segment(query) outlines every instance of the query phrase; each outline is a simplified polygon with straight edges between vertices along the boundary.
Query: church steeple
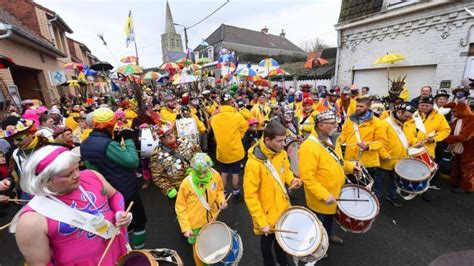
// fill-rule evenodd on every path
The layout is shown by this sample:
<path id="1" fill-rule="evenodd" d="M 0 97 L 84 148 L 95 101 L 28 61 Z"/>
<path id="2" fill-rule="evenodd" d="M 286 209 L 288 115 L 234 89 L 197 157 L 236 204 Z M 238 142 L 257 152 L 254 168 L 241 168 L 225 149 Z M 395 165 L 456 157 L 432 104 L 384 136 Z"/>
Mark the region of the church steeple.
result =
<path id="1" fill-rule="evenodd" d="M 166 2 L 165 19 L 165 32 L 161 35 L 162 57 L 164 62 L 174 61 L 183 57 L 186 55 L 183 52 L 182 40 L 181 35 L 176 32 L 175 26 L 173 20 L 171 10 L 168 1 Z"/>
<path id="2" fill-rule="evenodd" d="M 171 11 L 168 0 L 166 3 L 166 7 L 165 24 L 165 33 L 176 33 L 175 27 Z"/>

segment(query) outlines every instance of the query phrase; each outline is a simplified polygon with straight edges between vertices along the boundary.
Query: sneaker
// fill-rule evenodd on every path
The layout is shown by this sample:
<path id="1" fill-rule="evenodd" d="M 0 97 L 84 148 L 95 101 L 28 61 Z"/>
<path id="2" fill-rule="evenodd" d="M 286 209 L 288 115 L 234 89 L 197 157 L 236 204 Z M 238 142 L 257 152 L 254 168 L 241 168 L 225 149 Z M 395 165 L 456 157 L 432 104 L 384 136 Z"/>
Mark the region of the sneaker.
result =
<path id="1" fill-rule="evenodd" d="M 430 184 L 429 189 L 435 190 L 439 190 L 438 191 L 442 189 L 438 186 L 436 185 L 431 185 Z"/>
<path id="2" fill-rule="evenodd" d="M 330 242 L 338 245 L 343 245 L 344 242 L 343 239 L 335 235 L 331 235 L 329 238 Z"/>
<path id="3" fill-rule="evenodd" d="M 397 199 L 399 198 L 390 199 L 392 198 L 386 197 L 386 200 L 389 201 L 392 205 L 393 206 L 399 208 L 403 207 L 402 203 Z"/>

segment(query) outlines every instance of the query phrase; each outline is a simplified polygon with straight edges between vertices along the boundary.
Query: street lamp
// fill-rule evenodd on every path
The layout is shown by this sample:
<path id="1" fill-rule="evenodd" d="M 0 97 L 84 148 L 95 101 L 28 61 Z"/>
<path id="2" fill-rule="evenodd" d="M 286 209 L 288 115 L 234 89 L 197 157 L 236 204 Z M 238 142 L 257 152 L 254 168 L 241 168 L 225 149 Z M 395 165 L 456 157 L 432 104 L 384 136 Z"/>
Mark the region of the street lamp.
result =
<path id="1" fill-rule="evenodd" d="M 184 28 L 185 40 L 185 45 L 187 51 L 188 48 L 188 40 L 187 31 L 187 27 L 183 25 L 177 23 L 173 23 L 174 25 L 183 27 Z"/>

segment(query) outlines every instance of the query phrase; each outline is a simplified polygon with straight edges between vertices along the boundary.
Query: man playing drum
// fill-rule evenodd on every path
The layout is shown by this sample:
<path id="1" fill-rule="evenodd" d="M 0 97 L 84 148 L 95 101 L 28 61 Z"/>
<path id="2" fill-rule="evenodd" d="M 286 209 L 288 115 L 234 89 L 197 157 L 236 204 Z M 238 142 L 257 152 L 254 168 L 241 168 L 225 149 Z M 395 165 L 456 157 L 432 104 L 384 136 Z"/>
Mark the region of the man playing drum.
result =
<path id="1" fill-rule="evenodd" d="M 414 144 L 415 140 L 415 128 L 413 124 L 407 122 L 412 116 L 416 109 L 411 103 L 405 103 L 397 107 L 397 109 L 390 112 L 390 116 L 383 120 L 387 138 L 381 151 L 381 153 L 385 153 L 387 154 L 380 157 L 387 159 L 382 159 L 380 168 L 375 176 L 374 191 L 380 202 L 382 198 L 382 191 L 384 180 L 388 180 L 388 194 L 386 198 L 394 207 L 402 207 L 402 204 L 398 200 L 398 196 L 396 192 L 396 185 L 394 179 L 394 166 L 399 159 L 408 157 L 408 147 Z"/>
<path id="2" fill-rule="evenodd" d="M 286 128 L 276 121 L 268 123 L 263 133 L 263 138 L 259 140 L 258 144 L 249 149 L 248 156 L 248 160 L 245 167 L 245 172 L 243 180 L 244 198 L 248 209 L 253 221 L 254 233 L 261 236 L 260 242 L 264 265 L 276 265 L 272 253 L 272 245 L 277 258 L 277 262 L 281 265 L 288 265 L 287 257 L 284 251 L 275 241 L 275 235 L 271 232 L 278 218 L 287 208 L 291 206 L 285 186 L 286 184 L 293 188 L 299 188 L 301 185 L 301 179 L 295 178 L 290 169 L 290 165 L 287 154 L 283 149 L 286 136 Z"/>
<path id="3" fill-rule="evenodd" d="M 212 169 L 213 162 L 207 154 L 203 153 L 196 153 L 191 160 L 191 170 L 189 175 L 184 179 L 179 188 L 175 209 L 182 232 L 190 244 L 194 244 L 196 240 L 196 234 L 199 234 L 201 228 L 213 219 L 216 215 L 219 209 L 223 209 L 227 208 L 227 204 L 225 200 L 224 189 L 221 176 L 216 170 Z M 195 247 L 193 245 L 193 254 L 196 265 L 203 265 L 196 253 Z"/>
<path id="4" fill-rule="evenodd" d="M 382 121 L 374 115 L 370 108 L 371 106 L 371 99 L 363 96 L 356 99 L 356 110 L 344 123 L 341 134 L 338 139 L 338 143 L 342 145 L 346 145 L 344 157 L 345 160 L 359 160 L 373 179 L 376 175 L 377 169 L 380 165 L 379 151 L 382 147 L 383 143 L 386 139 L 386 135 L 384 130 Z"/>
<path id="5" fill-rule="evenodd" d="M 425 147 L 433 161 L 435 158 L 435 150 L 437 143 L 442 141 L 449 136 L 451 129 L 444 115 L 433 109 L 434 100 L 432 96 L 427 97 L 422 97 L 419 99 L 418 110 L 418 114 L 414 116 L 412 121 L 416 126 L 416 137 L 418 142 L 415 146 L 416 148 Z M 422 194 L 422 198 L 427 201 L 431 201 L 431 199 L 427 193 Z"/>
<path id="6" fill-rule="evenodd" d="M 332 143 L 330 137 L 337 129 L 336 114 L 331 110 L 327 110 L 318 114 L 315 118 L 315 128 L 317 135 L 314 131 L 301 145 L 299 151 L 299 158 L 305 158 L 305 160 L 300 160 L 299 163 L 300 176 L 305 185 L 304 186 L 306 201 L 309 208 L 317 214 L 328 234 L 331 242 L 338 244 L 343 244 L 343 240 L 332 233 L 333 216 L 336 212 L 337 207 L 336 200 L 345 182 L 345 171 L 350 173 L 361 170 L 355 164 L 355 162 L 349 162 L 341 159 L 341 153 L 340 148 L 335 151 Z"/>

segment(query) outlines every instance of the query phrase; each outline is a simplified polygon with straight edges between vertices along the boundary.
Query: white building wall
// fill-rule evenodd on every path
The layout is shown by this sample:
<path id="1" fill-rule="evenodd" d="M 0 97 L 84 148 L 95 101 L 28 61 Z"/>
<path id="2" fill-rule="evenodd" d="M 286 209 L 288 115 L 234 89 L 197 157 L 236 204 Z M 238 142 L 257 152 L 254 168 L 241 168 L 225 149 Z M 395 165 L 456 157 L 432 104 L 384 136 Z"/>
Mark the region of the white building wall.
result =
<path id="1" fill-rule="evenodd" d="M 451 80 L 451 88 L 460 85 L 462 80 L 468 58 L 467 53 L 469 47 L 467 37 L 468 31 L 472 31 L 470 43 L 474 41 L 474 28 L 470 29 L 474 22 L 474 18 L 465 11 L 464 7 L 474 8 L 474 4 L 470 1 L 463 1 L 456 3 L 452 3 L 408 14 L 340 30 L 341 44 L 339 51 L 337 74 L 337 85 L 352 85 L 354 71 L 364 69 L 385 68 L 385 65 L 375 66 L 371 65 L 376 58 L 387 53 L 401 53 L 405 55 L 406 61 L 396 63 L 390 67 L 436 65 L 436 70 L 433 81 L 429 85 L 436 89 L 442 80 Z M 415 78 L 406 73 L 409 90 L 418 92 L 420 88 L 409 88 L 410 80 Z M 386 94 L 388 88 L 371 88 L 371 91 Z M 356 84 L 360 87 L 367 84 Z"/>

